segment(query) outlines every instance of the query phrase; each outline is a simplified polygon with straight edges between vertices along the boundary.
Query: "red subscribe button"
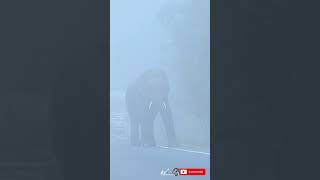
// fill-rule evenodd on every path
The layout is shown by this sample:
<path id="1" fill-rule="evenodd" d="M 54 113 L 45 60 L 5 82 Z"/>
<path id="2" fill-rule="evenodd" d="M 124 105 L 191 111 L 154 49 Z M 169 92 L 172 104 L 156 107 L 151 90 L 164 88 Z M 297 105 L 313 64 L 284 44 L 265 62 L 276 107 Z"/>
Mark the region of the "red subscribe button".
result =
<path id="1" fill-rule="evenodd" d="M 197 176 L 204 176 L 206 173 L 206 169 L 204 168 L 180 168 L 180 173 L 178 173 L 182 176 L 196 175 Z"/>

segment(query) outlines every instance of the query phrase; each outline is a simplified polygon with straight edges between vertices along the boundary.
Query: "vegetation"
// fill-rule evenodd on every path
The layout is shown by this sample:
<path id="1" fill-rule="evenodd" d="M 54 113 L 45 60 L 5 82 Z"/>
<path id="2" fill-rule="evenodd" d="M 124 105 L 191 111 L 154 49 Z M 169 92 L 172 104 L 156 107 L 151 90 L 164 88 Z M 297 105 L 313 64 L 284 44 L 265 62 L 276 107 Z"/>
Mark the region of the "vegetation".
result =
<path id="1" fill-rule="evenodd" d="M 171 100 L 173 106 L 176 110 L 175 119 L 177 119 L 178 136 L 183 143 L 201 146 L 209 146 L 210 130 L 210 97 L 208 96 L 210 92 L 210 14 L 209 5 L 210 1 L 204 0 L 186 0 L 178 4 L 163 7 L 159 13 L 158 17 L 164 27 L 171 33 L 167 44 L 161 48 L 166 52 L 170 52 L 171 56 L 169 56 L 162 61 L 164 67 L 168 67 L 168 72 L 179 72 L 175 74 L 178 84 L 173 87 L 172 91 Z M 183 106 L 185 108 L 176 109 Z"/>

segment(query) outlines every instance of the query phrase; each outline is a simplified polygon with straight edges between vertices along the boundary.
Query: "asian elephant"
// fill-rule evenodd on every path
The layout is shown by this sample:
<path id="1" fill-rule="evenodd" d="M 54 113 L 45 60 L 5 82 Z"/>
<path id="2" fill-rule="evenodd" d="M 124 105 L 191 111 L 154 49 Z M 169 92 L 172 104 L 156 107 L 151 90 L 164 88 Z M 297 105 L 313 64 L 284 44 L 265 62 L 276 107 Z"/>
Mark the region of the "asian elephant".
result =
<path id="1" fill-rule="evenodd" d="M 144 145 L 152 147 L 156 145 L 154 137 L 154 121 L 158 113 L 160 114 L 165 126 L 169 146 L 177 145 L 176 137 L 175 133 L 174 124 L 172 118 L 172 112 L 168 101 L 169 89 L 170 91 L 169 82 L 167 76 L 163 70 L 153 69 L 144 72 L 132 83 L 128 86 L 126 93 L 126 105 L 129 116 L 131 123 L 131 144 L 135 146 Z M 139 125 L 141 130 L 141 135 L 139 138 Z"/>

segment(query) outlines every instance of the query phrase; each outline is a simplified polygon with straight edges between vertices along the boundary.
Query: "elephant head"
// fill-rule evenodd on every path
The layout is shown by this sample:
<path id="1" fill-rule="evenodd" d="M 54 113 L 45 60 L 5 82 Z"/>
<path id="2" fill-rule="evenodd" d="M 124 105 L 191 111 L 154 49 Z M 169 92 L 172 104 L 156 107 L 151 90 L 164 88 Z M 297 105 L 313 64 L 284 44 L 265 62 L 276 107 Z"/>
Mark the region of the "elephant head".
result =
<path id="1" fill-rule="evenodd" d="M 150 102 L 150 104 L 155 104 L 163 103 L 164 100 L 168 97 L 169 91 L 169 82 L 166 74 L 163 70 L 159 69 L 153 69 L 143 73 L 138 80 L 140 85 L 140 91 Z"/>
<path id="2" fill-rule="evenodd" d="M 172 114 L 170 106 L 168 102 L 169 88 L 169 81 L 164 71 L 157 69 L 153 69 L 145 72 L 132 84 L 128 87 L 126 95 L 126 100 L 127 108 L 131 121 L 131 136 L 133 144 L 137 143 L 139 138 L 138 134 L 138 126 L 140 123 L 142 133 L 141 137 L 141 141 L 147 144 L 153 145 L 155 144 L 153 132 L 153 122 L 159 112 L 161 116 L 167 131 L 168 143 L 172 145 L 176 144 L 176 140 L 173 121 L 172 118 Z"/>

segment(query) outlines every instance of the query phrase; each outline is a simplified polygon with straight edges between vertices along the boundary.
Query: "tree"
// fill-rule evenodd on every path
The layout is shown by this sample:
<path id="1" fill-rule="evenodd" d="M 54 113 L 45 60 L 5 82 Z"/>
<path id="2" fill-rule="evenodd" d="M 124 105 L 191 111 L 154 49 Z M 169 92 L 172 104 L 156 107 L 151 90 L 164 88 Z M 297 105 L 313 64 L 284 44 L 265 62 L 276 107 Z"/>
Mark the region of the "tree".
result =
<path id="1" fill-rule="evenodd" d="M 202 130 L 206 131 L 204 137 L 208 137 L 209 130 L 208 126 L 210 119 L 209 113 L 210 111 L 210 99 L 208 96 L 210 92 L 210 18 L 209 0 L 187 0 L 182 3 L 171 6 L 164 6 L 157 16 L 166 29 L 171 32 L 170 40 L 163 50 L 173 54 L 171 57 L 163 61 L 163 63 L 172 63 L 173 72 L 179 71 L 179 75 L 178 79 L 180 84 L 177 87 L 176 91 L 180 93 L 176 103 L 186 108 L 185 109 L 186 116 L 195 116 L 193 121 L 197 121 L 203 124 Z"/>

